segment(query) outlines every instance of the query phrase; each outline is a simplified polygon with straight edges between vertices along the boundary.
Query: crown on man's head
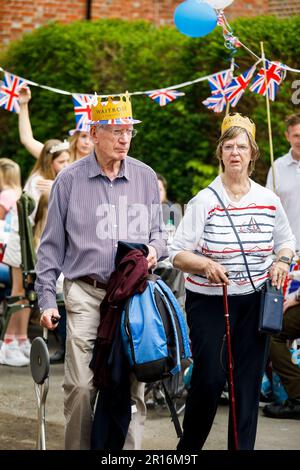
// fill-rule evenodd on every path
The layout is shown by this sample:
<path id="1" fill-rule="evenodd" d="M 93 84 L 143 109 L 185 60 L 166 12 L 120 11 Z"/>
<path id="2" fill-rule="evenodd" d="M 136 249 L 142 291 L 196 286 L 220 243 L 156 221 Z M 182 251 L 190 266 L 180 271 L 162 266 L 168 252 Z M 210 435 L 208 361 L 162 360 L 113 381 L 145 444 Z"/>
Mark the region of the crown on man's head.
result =
<path id="1" fill-rule="evenodd" d="M 49 149 L 49 153 L 52 154 L 53 154 L 60 151 L 69 150 L 70 146 L 69 142 L 65 139 L 63 142 L 59 142 L 59 143 L 54 145 Z"/>
<path id="2" fill-rule="evenodd" d="M 255 125 L 253 121 L 247 117 L 245 117 L 238 113 L 234 113 L 232 114 L 228 114 L 224 119 L 222 123 L 221 130 L 221 135 L 223 135 L 229 128 L 234 127 L 239 127 L 245 129 L 252 135 L 253 139 L 255 139 L 256 126 Z"/>
<path id="3" fill-rule="evenodd" d="M 117 96 L 108 96 L 107 101 L 103 102 L 101 101 L 101 97 L 95 97 L 95 99 L 91 106 L 91 120 L 88 124 L 133 124 L 141 122 L 132 118 L 132 109 L 130 97 L 129 92 L 125 92 L 127 93 Z"/>

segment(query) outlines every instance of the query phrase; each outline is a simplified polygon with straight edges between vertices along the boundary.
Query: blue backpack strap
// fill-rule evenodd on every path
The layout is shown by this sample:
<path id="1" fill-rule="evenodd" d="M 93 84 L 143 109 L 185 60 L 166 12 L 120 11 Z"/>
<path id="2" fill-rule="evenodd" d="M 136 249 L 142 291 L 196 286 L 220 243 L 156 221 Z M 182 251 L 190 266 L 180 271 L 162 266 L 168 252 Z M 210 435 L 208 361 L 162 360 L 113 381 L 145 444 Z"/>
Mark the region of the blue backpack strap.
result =
<path id="1" fill-rule="evenodd" d="M 175 375 L 180 372 L 181 368 L 180 354 L 179 351 L 179 343 L 177 331 L 175 322 L 172 311 L 169 305 L 168 300 L 165 295 L 163 291 L 157 283 L 155 287 L 157 289 L 160 294 L 164 297 L 165 301 L 165 305 L 167 306 L 169 314 L 169 317 L 171 321 L 176 345 L 176 366 L 169 372 L 173 375 Z"/>
<path id="2" fill-rule="evenodd" d="M 160 287 L 163 292 L 172 304 L 176 314 L 181 329 L 183 333 L 182 335 L 185 358 L 187 358 L 191 357 L 191 352 L 188 337 L 188 333 L 185 320 L 184 315 L 178 303 L 176 298 L 171 290 L 162 279 L 158 279 L 156 282 Z"/>

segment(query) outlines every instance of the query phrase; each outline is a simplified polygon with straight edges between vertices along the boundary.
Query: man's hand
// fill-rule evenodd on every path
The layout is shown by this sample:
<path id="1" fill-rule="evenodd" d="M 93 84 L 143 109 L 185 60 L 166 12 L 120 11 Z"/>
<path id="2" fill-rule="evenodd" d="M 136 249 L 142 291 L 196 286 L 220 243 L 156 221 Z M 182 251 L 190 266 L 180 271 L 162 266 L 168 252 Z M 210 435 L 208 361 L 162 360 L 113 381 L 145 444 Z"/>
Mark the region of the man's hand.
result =
<path id="1" fill-rule="evenodd" d="M 147 257 L 148 265 L 148 269 L 154 268 L 156 266 L 157 262 L 157 253 L 155 248 L 149 245 L 147 245 L 148 249 L 149 249 L 149 253 Z"/>
<path id="2" fill-rule="evenodd" d="M 23 86 L 19 91 L 19 95 L 18 100 L 20 105 L 24 104 L 28 104 L 31 98 L 31 92 L 29 87 L 27 86 Z"/>
<path id="3" fill-rule="evenodd" d="M 60 316 L 57 309 L 53 308 L 49 308 L 44 311 L 41 316 L 40 321 L 40 325 L 50 330 L 54 330 L 58 325 L 58 322 L 60 318 Z"/>

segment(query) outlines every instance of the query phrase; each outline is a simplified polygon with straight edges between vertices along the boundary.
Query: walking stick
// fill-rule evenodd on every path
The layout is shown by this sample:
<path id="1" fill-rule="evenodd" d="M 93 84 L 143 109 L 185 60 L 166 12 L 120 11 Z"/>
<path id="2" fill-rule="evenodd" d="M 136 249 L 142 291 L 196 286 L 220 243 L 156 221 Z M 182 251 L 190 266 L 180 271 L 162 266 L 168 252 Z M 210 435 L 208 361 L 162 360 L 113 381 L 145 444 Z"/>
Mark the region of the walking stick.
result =
<path id="1" fill-rule="evenodd" d="M 238 442 L 237 423 L 236 416 L 235 395 L 234 391 L 233 370 L 233 365 L 231 345 L 230 325 L 229 318 L 228 300 L 227 293 L 227 285 L 223 285 L 223 298 L 225 321 L 225 325 L 227 348 L 227 355 L 228 367 L 229 383 L 230 401 L 232 421 L 233 425 L 234 443 L 234 450 L 238 450 Z"/>

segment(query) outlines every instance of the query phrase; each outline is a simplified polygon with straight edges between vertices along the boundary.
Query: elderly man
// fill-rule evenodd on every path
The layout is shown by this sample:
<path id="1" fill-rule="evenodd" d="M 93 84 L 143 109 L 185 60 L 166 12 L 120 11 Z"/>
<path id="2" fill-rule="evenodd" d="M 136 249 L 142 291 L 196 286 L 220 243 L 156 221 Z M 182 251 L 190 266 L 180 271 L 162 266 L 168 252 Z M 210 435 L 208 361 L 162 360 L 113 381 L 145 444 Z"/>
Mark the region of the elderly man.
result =
<path id="1" fill-rule="evenodd" d="M 97 391 L 93 385 L 93 373 L 89 366 L 100 320 L 99 307 L 105 295 L 106 284 L 113 270 L 118 241 L 138 242 L 148 245 L 148 268 L 153 268 L 165 249 L 162 225 L 162 215 L 156 173 L 147 165 L 128 156 L 131 139 L 137 134 L 132 125 L 141 122 L 133 119 L 130 98 L 127 94 L 117 98 L 110 97 L 103 104 L 99 98 L 91 107 L 91 134 L 95 148 L 93 153 L 73 164 L 56 179 L 50 196 L 48 220 L 38 253 L 36 286 L 39 300 L 39 305 L 42 310 L 41 325 L 50 329 L 54 329 L 53 318 L 59 318 L 55 297 L 55 281 L 62 270 L 65 277 L 64 291 L 67 314 L 67 335 L 64 384 L 64 403 L 66 423 L 65 438 L 65 449 L 89 449 L 94 405 Z M 145 418 L 144 386 L 131 377 L 131 398 L 136 403 L 137 412 L 133 413 L 126 439 L 124 449 L 140 449 Z"/>

